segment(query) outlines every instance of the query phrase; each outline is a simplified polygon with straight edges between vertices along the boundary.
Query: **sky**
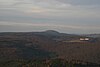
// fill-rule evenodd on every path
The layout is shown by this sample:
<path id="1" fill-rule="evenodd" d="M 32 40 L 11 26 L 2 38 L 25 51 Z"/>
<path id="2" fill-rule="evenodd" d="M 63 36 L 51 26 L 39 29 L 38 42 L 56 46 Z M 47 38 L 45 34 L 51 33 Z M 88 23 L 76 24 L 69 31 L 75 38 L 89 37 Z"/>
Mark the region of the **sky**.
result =
<path id="1" fill-rule="evenodd" d="M 56 30 L 60 32 L 69 33 L 76 33 L 80 34 L 93 33 L 100 33 L 100 0 L 0 0 L 0 32 L 32 32 L 37 31 L 52 30 Z"/>

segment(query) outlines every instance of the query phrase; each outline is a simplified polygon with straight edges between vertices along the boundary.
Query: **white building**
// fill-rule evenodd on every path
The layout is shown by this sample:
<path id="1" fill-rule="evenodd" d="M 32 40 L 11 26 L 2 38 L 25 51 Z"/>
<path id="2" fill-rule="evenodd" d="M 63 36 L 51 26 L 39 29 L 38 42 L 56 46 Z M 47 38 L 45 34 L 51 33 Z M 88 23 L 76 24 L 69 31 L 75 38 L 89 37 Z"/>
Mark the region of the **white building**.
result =
<path id="1" fill-rule="evenodd" d="M 91 39 L 87 38 L 80 38 L 80 41 L 89 41 Z"/>

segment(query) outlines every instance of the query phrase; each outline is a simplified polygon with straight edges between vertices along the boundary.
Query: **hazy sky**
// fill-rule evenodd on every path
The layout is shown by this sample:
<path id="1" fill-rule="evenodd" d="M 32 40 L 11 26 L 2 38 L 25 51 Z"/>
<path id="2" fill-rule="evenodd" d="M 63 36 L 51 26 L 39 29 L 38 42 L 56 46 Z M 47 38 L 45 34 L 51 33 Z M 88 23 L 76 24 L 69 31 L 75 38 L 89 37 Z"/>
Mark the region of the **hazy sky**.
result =
<path id="1" fill-rule="evenodd" d="M 51 30 L 56 30 L 61 32 L 72 33 L 100 33 L 100 0 L 0 0 L 0 32 L 4 32 L 21 31 L 19 32 L 28 31 L 34 31 Z"/>

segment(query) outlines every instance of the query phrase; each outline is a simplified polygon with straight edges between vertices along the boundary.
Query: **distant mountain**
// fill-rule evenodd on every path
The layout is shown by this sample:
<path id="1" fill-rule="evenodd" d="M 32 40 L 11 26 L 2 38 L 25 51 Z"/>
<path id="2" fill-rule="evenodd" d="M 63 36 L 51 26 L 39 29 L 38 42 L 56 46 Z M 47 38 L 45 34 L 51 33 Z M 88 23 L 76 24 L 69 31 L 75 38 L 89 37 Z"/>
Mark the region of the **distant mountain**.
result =
<path id="1" fill-rule="evenodd" d="M 44 31 L 44 33 L 53 34 L 61 34 L 57 31 L 53 30 L 46 30 L 48 31 Z"/>
<path id="2" fill-rule="evenodd" d="M 44 35 L 49 36 L 60 36 L 61 35 L 58 31 L 52 30 L 46 30 L 48 31 L 39 32 L 35 32 L 36 34 Z M 34 33 L 34 32 L 33 32 L 33 33 Z"/>
<path id="3" fill-rule="evenodd" d="M 67 41 L 74 39 L 79 39 L 81 37 L 78 35 L 73 34 L 61 33 L 60 32 L 53 30 L 46 30 L 48 31 L 38 32 L 32 32 L 34 36 L 35 35 L 43 38 L 49 38 L 51 40 L 62 41 L 67 40 L 65 41 L 69 40 Z"/>
<path id="4" fill-rule="evenodd" d="M 53 41 L 57 40 L 55 41 L 66 41 L 78 39 L 81 37 L 78 35 L 73 34 L 61 33 L 57 31 L 53 30 L 45 30 L 47 31 L 37 32 L 8 32 L 4 33 L 6 32 L 0 33 L 1 38 L 2 36 L 7 37 L 9 37 L 7 36 L 12 37 L 19 37 L 19 36 L 23 38 L 24 37 L 29 37 L 27 38 L 31 37 L 35 37 L 43 39 L 48 39 Z"/>

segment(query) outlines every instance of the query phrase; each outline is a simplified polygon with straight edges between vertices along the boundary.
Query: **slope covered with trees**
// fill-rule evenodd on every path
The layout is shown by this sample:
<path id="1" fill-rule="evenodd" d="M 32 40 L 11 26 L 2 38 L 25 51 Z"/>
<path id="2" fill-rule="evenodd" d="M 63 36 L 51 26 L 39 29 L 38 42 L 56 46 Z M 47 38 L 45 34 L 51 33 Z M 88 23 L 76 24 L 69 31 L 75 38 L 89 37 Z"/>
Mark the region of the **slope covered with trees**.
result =
<path id="1" fill-rule="evenodd" d="M 62 65 L 70 65 L 70 63 L 75 66 L 75 64 L 88 65 L 95 65 L 100 64 L 100 43 L 99 38 L 97 38 L 95 42 L 72 42 L 70 41 L 77 40 L 81 37 L 84 37 L 82 36 L 71 34 L 60 33 L 55 31 L 49 30 L 50 31 L 38 32 L 12 32 L 0 33 L 0 63 L 1 67 L 3 67 L 4 65 L 2 64 L 6 64 L 5 66 L 6 67 L 7 67 L 6 65 L 9 65 L 9 67 L 15 67 L 17 66 L 15 65 L 21 65 L 17 67 L 21 67 L 24 65 L 25 65 L 24 67 L 27 67 L 27 65 L 31 65 L 28 67 L 32 67 L 35 63 L 38 64 L 37 61 L 38 61 L 41 66 L 36 66 L 39 67 L 47 67 L 48 64 L 51 64 L 51 67 L 59 67 L 54 65 L 59 65 L 60 62 L 61 64 Z M 42 66 L 42 65 L 46 65 L 47 66 Z M 63 67 L 65 66 L 61 66 Z M 57 58 L 59 59 L 56 59 Z M 60 61 L 59 60 L 60 58 Z"/>

